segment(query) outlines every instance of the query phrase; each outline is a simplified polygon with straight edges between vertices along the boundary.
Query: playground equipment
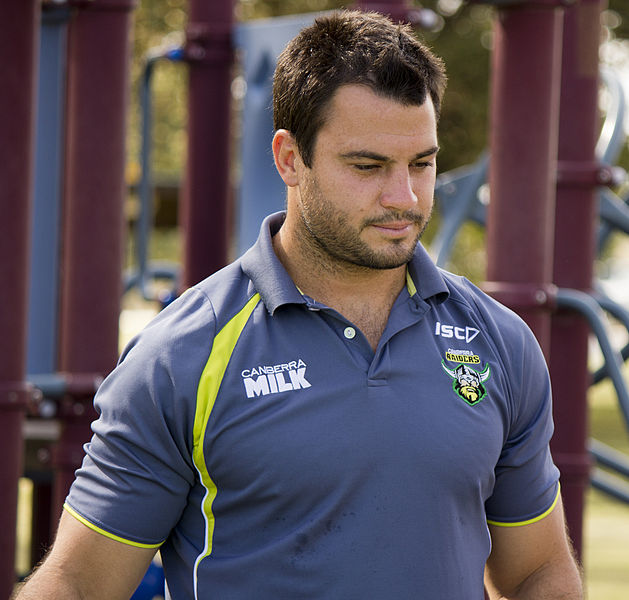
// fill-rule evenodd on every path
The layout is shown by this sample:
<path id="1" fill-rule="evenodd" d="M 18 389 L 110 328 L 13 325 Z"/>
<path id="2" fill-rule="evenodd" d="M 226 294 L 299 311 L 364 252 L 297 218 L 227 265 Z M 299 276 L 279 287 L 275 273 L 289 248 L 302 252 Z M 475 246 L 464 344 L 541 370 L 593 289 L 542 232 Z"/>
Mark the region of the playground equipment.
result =
<path id="1" fill-rule="evenodd" d="M 624 124 L 628 100 L 625 95 L 620 78 L 612 69 L 605 67 L 600 70 L 601 78 L 608 92 L 609 102 L 595 149 L 596 157 L 600 164 L 599 183 L 597 188 L 599 225 L 597 239 L 597 252 L 601 254 L 611 233 L 617 231 L 629 235 L 629 189 L 620 197 L 609 186 L 616 187 L 625 180 L 626 174 L 622 168 L 615 166 L 626 139 Z M 439 266 L 445 267 L 449 260 L 459 231 L 464 223 L 472 222 L 482 226 L 486 226 L 489 189 L 487 185 L 489 154 L 484 152 L 476 162 L 438 175 L 435 194 L 442 222 L 431 243 L 431 250 Z"/>
<path id="2" fill-rule="evenodd" d="M 126 274 L 124 287 L 125 293 L 136 286 L 144 300 L 151 301 L 158 301 L 163 304 L 167 303 L 169 298 L 177 294 L 179 275 L 179 265 L 173 263 L 149 261 L 148 252 L 150 235 L 153 224 L 153 196 L 151 154 L 151 134 L 153 119 L 151 85 L 155 67 L 161 61 L 184 61 L 185 54 L 182 46 L 171 46 L 152 50 L 146 57 L 141 80 L 141 154 L 140 158 L 141 172 L 138 193 L 140 201 L 140 207 L 135 231 L 136 267 Z M 168 297 L 158 294 L 152 284 L 157 279 L 166 279 L 172 284 Z"/>
<path id="3" fill-rule="evenodd" d="M 32 164 L 32 149 L 31 138 L 33 130 L 32 108 L 35 96 L 34 80 L 22 77 L 24 73 L 31 73 L 34 64 L 37 33 L 35 3 L 21 2 L 4 3 L 0 4 L 0 22 L 12 24 L 0 37 L 0 49 L 4 57 L 12 56 L 12 61 L 2 70 L 6 88 L 2 95 L 0 115 L 0 211 L 2 218 L 0 237 L 0 349 L 0 449 L 3 455 L 0 464 L 0 527 L 3 533 L 0 537 L 0 597 L 9 597 L 14 579 L 13 567 L 15 552 L 15 517 L 17 505 L 17 485 L 21 470 L 22 428 L 29 392 L 25 377 L 27 283 L 30 207 Z"/>
<path id="4" fill-rule="evenodd" d="M 43 516 L 36 525 L 34 541 L 40 554 L 49 542 L 67 488 L 82 457 L 82 445 L 89 437 L 93 416 L 92 397 L 99 380 L 114 366 L 118 352 L 117 335 L 121 285 L 122 233 L 124 189 L 124 131 L 129 20 L 132 0 L 100 0 L 66 3 L 12 0 L 2 3 L 3 72 L 8 89 L 2 122 L 2 181 L 0 201 L 3 216 L 0 269 L 4 288 L 0 313 L 0 385 L 3 414 L 0 424 L 0 442 L 3 451 L 1 508 L 3 533 L 0 545 L 0 597 L 9 597 L 14 583 L 16 485 L 22 466 L 24 413 L 29 406 L 31 415 L 56 408 L 54 443 L 33 454 L 52 476 L 36 488 L 35 501 Z M 38 166 L 49 168 L 49 180 L 38 170 L 35 187 L 41 194 L 42 206 L 50 210 L 31 221 L 34 148 L 46 150 L 38 156 Z M 31 270 L 38 285 L 53 278 L 52 291 L 37 288 L 30 308 L 41 310 L 26 317 L 30 267 L 29 258 L 43 267 Z M 51 93 L 39 104 L 38 141 L 48 133 L 47 142 L 35 143 L 34 128 L 37 74 L 41 74 L 38 91 Z M 55 46 L 73 59 L 47 67 Z M 52 383 L 35 389 L 31 375 L 51 375 Z M 27 351 L 38 346 L 40 326 L 42 334 L 41 354 L 27 357 Z M 47 228 L 59 227 L 51 236 L 42 236 L 39 224 Z M 40 39 L 40 19 L 51 27 Z M 56 402 L 52 388 L 62 389 L 62 396 Z M 39 62 L 36 51 L 41 38 L 43 55 Z M 29 323 L 34 336 L 27 344 Z M 36 371 L 26 372 L 27 364 Z"/>
<path id="5" fill-rule="evenodd" d="M 627 100 L 619 77 L 608 67 L 601 70 L 601 78 L 608 92 L 609 103 L 595 150 L 600 166 L 598 177 L 598 216 L 597 251 L 602 251 L 612 232 L 629 235 L 629 191 L 622 196 L 618 196 L 609 186 L 616 187 L 625 180 L 626 174 L 621 168 L 614 166 L 626 141 L 624 122 Z M 464 223 L 472 222 L 485 227 L 487 221 L 488 189 L 486 184 L 489 159 L 488 154 L 483 154 L 476 163 L 439 175 L 435 191 L 441 222 L 430 248 L 440 266 L 447 265 L 458 232 Z M 600 284 L 594 281 L 590 291 L 558 288 L 554 294 L 554 302 L 557 307 L 577 312 L 586 320 L 598 343 L 605 364 L 592 374 L 591 385 L 596 384 L 608 377 L 612 382 L 623 417 L 629 430 L 629 392 L 621 370 L 622 365 L 629 357 L 629 342 L 620 350 L 614 349 L 610 341 L 606 313 L 610 315 L 629 331 L 629 310 L 602 293 Z M 596 463 L 613 471 L 616 476 L 597 468 L 591 471 L 590 478 L 592 486 L 619 500 L 629 503 L 629 485 L 621 477 L 629 478 L 629 457 L 594 439 L 589 439 L 589 451 Z"/>
<path id="6" fill-rule="evenodd" d="M 2 516 L 6 531 L 12 531 L 21 443 L 19 433 L 28 399 L 43 424 L 55 416 L 60 430 L 53 433 L 47 468 L 55 473 L 54 490 L 39 486 L 40 506 L 53 505 L 54 521 L 89 434 L 92 395 L 101 378 L 116 361 L 121 269 L 125 84 L 128 21 L 132 0 L 100 0 L 45 3 L 41 66 L 53 47 L 73 60 L 40 68 L 40 87 L 47 86 L 46 122 L 57 127 L 47 138 L 51 148 L 37 164 L 50 166 L 48 181 L 37 167 L 36 187 L 47 191 L 49 213 L 35 202 L 34 218 L 44 229 L 59 226 L 48 239 L 38 233 L 31 248 L 35 260 L 31 279 L 44 287 L 31 296 L 30 334 L 26 344 L 26 282 L 28 246 L 30 159 L 29 113 L 34 109 L 34 93 L 23 73 L 32 73 L 38 26 L 35 1 L 9 0 L 0 8 L 12 69 L 17 65 L 0 138 L 12 140 L 0 165 L 3 179 L 18 185 L 1 190 L 0 208 L 14 226 L 0 236 L 0 267 L 5 285 L 1 300 L 0 333 L 3 343 L 0 359 L 0 405 L 3 460 Z M 468 218 L 484 223 L 488 210 L 476 192 L 490 170 L 493 189 L 488 218 L 491 292 L 527 318 L 548 354 L 549 338 L 565 341 L 560 360 L 549 358 L 556 391 L 557 451 L 564 479 L 564 495 L 571 532 L 580 549 L 583 486 L 587 483 L 590 452 L 601 465 L 614 465 L 619 475 L 629 472 L 625 460 L 593 441 L 587 449 L 584 430 L 588 322 L 599 331 L 601 309 L 628 323 L 627 314 L 591 288 L 594 192 L 601 183 L 613 181 L 614 171 L 598 165 L 594 156 L 596 119 L 598 2 L 587 0 L 568 8 L 548 0 L 499 2 L 494 57 L 493 137 L 490 152 L 475 165 L 441 177 L 437 191 L 445 226 L 438 236 L 439 262 L 444 262 L 457 227 Z M 177 282 L 173 265 L 152 265 L 146 252 L 150 220 L 150 78 L 158 60 L 182 60 L 190 69 L 189 156 L 181 217 L 185 243 L 184 268 L 175 287 L 186 287 L 225 264 L 228 252 L 228 110 L 234 45 L 244 51 L 243 76 L 247 83 L 245 110 L 247 136 L 242 147 L 243 163 L 258 165 L 272 133 L 268 103 L 272 65 L 280 46 L 313 14 L 233 27 L 231 1 L 191 0 L 185 46 L 149 58 L 144 73 L 145 139 L 141 193 L 144 197 L 137 270 L 128 277 L 126 286 L 139 285 L 145 297 L 154 298 L 151 280 L 163 276 Z M 255 238 L 260 215 L 282 206 L 284 192 L 269 155 L 268 164 L 248 171 L 239 191 L 238 254 Z M 606 192 L 600 206 L 605 226 L 627 230 L 626 200 Z M 14 539 L 8 534 L 0 547 L 0 596 L 8 595 L 13 582 Z M 617 353 L 609 347 L 603 351 L 607 363 L 593 378 L 612 377 L 620 396 L 627 391 L 617 369 L 629 354 L 628 347 Z M 569 222 L 570 234 L 552 230 L 553 216 L 578 205 L 579 220 Z M 606 121 L 601 137 L 608 162 L 623 139 Z M 358 4 L 402 18 L 409 17 L 404 1 Z M 34 543 L 45 545 L 50 538 L 50 510 L 35 529 Z M 558 71 L 563 27 L 562 96 L 571 97 L 575 106 L 559 105 Z M 600 489 L 625 491 L 595 470 L 592 480 Z M 554 202 L 555 160 L 558 156 L 560 189 Z M 60 271 L 65 275 L 44 285 L 45 276 Z M 565 132 L 573 129 L 586 139 L 570 139 Z M 42 84 L 42 76 L 57 72 L 51 84 Z M 410 16 L 417 23 L 427 15 L 414 10 Z M 30 393 L 27 380 L 40 392 L 40 400 Z M 28 346 L 28 371 L 20 362 Z M 584 85 L 586 91 L 577 93 L 569 86 Z M 598 334 L 603 347 L 607 338 L 603 328 Z M 271 201 L 254 212 L 262 197 Z M 570 83 L 570 77 L 578 72 L 582 81 Z M 571 155 L 565 148 L 583 151 L 585 155 Z M 536 42 L 533 52 L 529 43 L 534 29 Z M 610 234 L 599 229 L 600 244 Z M 53 165 L 50 156 L 65 158 Z M 577 21 L 594 29 L 575 27 Z M 63 252 L 55 251 L 63 239 Z"/>

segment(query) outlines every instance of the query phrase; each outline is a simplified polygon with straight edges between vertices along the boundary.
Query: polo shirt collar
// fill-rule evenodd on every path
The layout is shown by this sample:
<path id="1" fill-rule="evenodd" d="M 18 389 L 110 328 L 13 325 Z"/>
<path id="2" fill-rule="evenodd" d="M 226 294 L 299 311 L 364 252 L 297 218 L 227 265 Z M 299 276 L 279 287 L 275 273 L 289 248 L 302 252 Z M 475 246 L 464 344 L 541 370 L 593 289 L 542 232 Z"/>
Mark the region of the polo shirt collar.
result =
<path id="1" fill-rule="evenodd" d="M 269 313 L 273 314 L 278 307 L 284 304 L 306 304 L 306 301 L 273 250 L 272 236 L 279 230 L 285 219 L 285 212 L 277 212 L 266 217 L 262 223 L 259 236 L 256 242 L 241 258 L 241 266 L 245 274 L 250 278 L 255 289 L 258 292 Z M 415 297 L 425 301 L 433 297 L 440 304 L 450 295 L 443 276 L 421 244 L 417 244 L 414 255 L 408 265 L 408 274 L 416 290 Z"/>
<path id="2" fill-rule="evenodd" d="M 433 298 L 437 303 L 441 303 L 447 299 L 449 295 L 449 290 L 441 271 L 435 264 L 420 242 L 415 249 L 414 256 L 408 264 L 408 274 L 416 288 L 418 297 L 425 301 Z"/>
<path id="3" fill-rule="evenodd" d="M 241 258 L 241 266 L 243 271 L 251 280 L 255 289 L 259 294 L 269 313 L 273 314 L 278 307 L 284 304 L 305 304 L 306 302 L 275 253 L 272 243 L 272 237 L 279 230 L 285 219 L 285 212 L 277 212 L 266 217 L 263 221 L 257 241 Z"/>

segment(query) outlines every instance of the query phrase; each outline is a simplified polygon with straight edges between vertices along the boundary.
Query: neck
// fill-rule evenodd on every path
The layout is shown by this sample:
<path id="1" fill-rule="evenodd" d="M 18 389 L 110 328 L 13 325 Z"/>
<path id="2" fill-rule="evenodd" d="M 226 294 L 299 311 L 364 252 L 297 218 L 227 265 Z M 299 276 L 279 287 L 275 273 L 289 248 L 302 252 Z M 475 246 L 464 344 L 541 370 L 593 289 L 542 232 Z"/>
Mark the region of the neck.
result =
<path id="1" fill-rule="evenodd" d="M 343 301 L 350 299 L 366 299 L 368 303 L 381 304 L 383 299 L 391 299 L 391 305 L 405 284 L 406 280 L 406 265 L 390 269 L 376 269 L 330 259 L 322 249 L 313 248 L 309 243 L 306 248 L 302 237 L 292 235 L 283 227 L 273 238 L 273 245 L 276 254 L 299 289 L 305 294 L 334 308 L 334 300 Z"/>
<path id="2" fill-rule="evenodd" d="M 406 282 L 406 265 L 391 269 L 373 269 L 324 259 L 321 252 L 313 252 L 311 248 L 304 248 L 298 237 L 294 238 L 283 228 L 273 237 L 273 244 L 276 254 L 301 292 L 339 312 L 362 331 L 374 351 L 386 326 L 392 306 Z"/>

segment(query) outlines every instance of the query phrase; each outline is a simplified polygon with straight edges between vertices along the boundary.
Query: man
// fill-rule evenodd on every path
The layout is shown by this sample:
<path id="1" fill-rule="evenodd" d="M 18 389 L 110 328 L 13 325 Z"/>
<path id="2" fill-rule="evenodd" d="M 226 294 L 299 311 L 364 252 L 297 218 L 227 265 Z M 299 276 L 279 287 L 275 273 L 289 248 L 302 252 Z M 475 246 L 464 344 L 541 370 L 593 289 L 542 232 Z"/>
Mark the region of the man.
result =
<path id="1" fill-rule="evenodd" d="M 158 547 L 164 563 L 169 597 L 177 599 L 406 599 L 481 600 L 485 582 L 491 598 L 581 599 L 580 579 L 566 539 L 557 471 L 547 449 L 552 430 L 549 379 L 539 347 L 522 321 L 462 279 L 437 269 L 417 242 L 431 214 L 438 151 L 437 122 L 445 78 L 442 64 L 404 28 L 374 14 L 342 12 L 320 19 L 291 42 L 280 57 L 274 80 L 274 162 L 287 187 L 287 210 L 264 221 L 258 242 L 245 256 L 192 289 L 169 307 L 132 343 L 96 397 L 99 419 L 83 465 L 69 494 L 54 548 L 19 598 L 129 598 Z"/>

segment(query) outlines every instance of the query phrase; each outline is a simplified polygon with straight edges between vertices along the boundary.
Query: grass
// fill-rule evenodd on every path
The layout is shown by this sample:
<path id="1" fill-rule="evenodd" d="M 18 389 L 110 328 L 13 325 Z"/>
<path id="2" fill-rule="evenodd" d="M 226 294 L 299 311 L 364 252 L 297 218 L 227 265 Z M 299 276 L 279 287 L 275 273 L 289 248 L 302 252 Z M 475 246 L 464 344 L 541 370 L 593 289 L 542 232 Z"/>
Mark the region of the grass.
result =
<path id="1" fill-rule="evenodd" d="M 629 596 L 629 506 L 590 488 L 587 494 L 584 521 L 584 546 L 583 559 L 589 600 L 627 600 Z M 610 383 L 606 381 L 591 388 L 589 396 L 590 413 L 590 432 L 593 437 L 629 455 L 629 432 L 616 400 L 614 391 Z M 625 372 L 625 380 L 629 382 L 629 373 Z"/>
<path id="2" fill-rule="evenodd" d="M 584 547 L 583 558 L 586 584 L 589 600 L 627 600 L 629 596 L 629 506 L 611 499 L 599 492 L 591 489 L 587 492 L 584 525 Z"/>

